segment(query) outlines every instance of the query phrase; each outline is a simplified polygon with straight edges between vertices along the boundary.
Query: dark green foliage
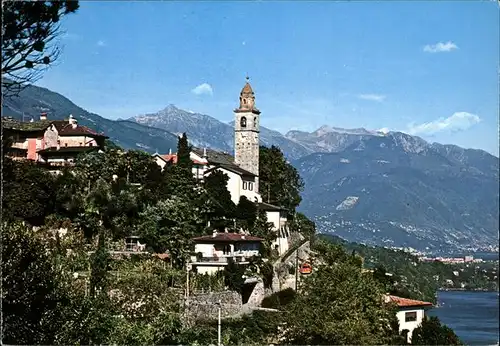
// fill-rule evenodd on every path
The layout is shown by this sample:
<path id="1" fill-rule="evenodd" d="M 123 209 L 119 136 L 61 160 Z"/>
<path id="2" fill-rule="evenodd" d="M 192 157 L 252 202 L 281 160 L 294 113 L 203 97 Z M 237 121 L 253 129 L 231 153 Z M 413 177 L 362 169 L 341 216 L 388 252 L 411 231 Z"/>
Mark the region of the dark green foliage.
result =
<path id="1" fill-rule="evenodd" d="M 28 221 L 34 225 L 42 225 L 46 216 L 52 213 L 55 207 L 54 203 L 55 199 L 54 182 L 54 177 L 41 168 L 32 163 L 19 163 L 4 157 L 3 168 L 3 179 L 2 216 L 5 218 L 14 218 Z"/>
<path id="2" fill-rule="evenodd" d="M 268 308 L 281 309 L 293 301 L 297 295 L 295 291 L 291 288 L 287 288 L 287 289 L 277 292 L 265 298 L 262 302 L 262 307 Z"/>
<path id="3" fill-rule="evenodd" d="M 168 195 L 175 196 L 188 199 L 195 204 L 201 203 L 197 189 L 195 189 L 197 182 L 192 172 L 193 164 L 190 158 L 191 147 L 188 143 L 187 134 L 182 134 L 184 135 L 178 138 L 178 143 L 177 164 L 166 166 L 165 169 L 167 177 L 167 182 L 165 188 L 165 193 Z"/>
<path id="4" fill-rule="evenodd" d="M 453 330 L 446 326 L 442 325 L 438 317 L 433 316 L 423 320 L 420 326 L 413 330 L 412 337 L 412 344 L 417 345 L 462 345 L 462 343 L 458 337 Z"/>
<path id="5" fill-rule="evenodd" d="M 439 287 L 439 283 L 433 276 L 438 275 L 441 281 L 446 272 L 453 275 L 450 267 L 440 263 L 425 263 L 419 262 L 415 256 L 404 252 L 377 247 L 371 247 L 355 243 L 348 243 L 338 238 L 325 235 L 321 235 L 320 238 L 340 244 L 348 251 L 353 251 L 364 259 L 364 267 L 374 269 L 378 266 L 383 267 L 383 270 L 394 275 L 390 278 L 385 278 L 382 280 L 384 285 L 389 284 L 388 280 L 394 282 L 390 287 L 386 286 L 390 293 L 400 296 L 420 300 L 435 302 L 436 298 L 435 293 Z M 380 278 L 381 268 L 379 268 L 376 275 Z"/>
<path id="6" fill-rule="evenodd" d="M 139 233 L 151 250 L 158 253 L 163 253 L 168 250 L 171 256 L 172 262 L 176 268 L 182 268 L 186 260 L 192 251 L 192 238 L 199 234 L 199 229 L 200 221 L 197 215 L 192 211 L 190 201 L 176 197 L 165 201 L 160 201 L 156 205 L 148 207 L 140 214 L 141 223 L 137 226 Z"/>
<path id="7" fill-rule="evenodd" d="M 68 14 L 76 12 L 79 7 L 78 1 L 4 1 L 2 5 L 2 93 L 7 92 L 18 93 L 22 86 L 27 83 L 34 83 L 40 76 L 40 72 L 49 64 L 53 63 L 58 58 L 59 48 L 54 44 L 54 40 L 60 33 L 58 21 Z"/>
<path id="8" fill-rule="evenodd" d="M 98 292 L 105 292 L 107 287 L 107 274 L 108 268 L 110 261 L 110 255 L 106 245 L 106 241 L 105 236 L 103 231 L 99 235 L 98 243 L 96 252 L 92 254 L 91 261 L 90 284 L 90 293 L 91 297 L 95 297 Z"/>
<path id="9" fill-rule="evenodd" d="M 264 202 L 277 205 L 285 208 L 292 214 L 301 201 L 300 192 L 303 190 L 304 184 L 296 169 L 287 161 L 278 147 L 273 146 L 269 148 L 261 146 L 259 160 L 259 189 Z"/>
<path id="10" fill-rule="evenodd" d="M 308 217 L 303 214 L 299 212 L 298 212 L 294 214 L 293 219 L 290 223 L 290 230 L 293 232 L 297 232 L 303 235 L 304 237 L 309 238 L 315 235 L 316 233 L 316 228 L 315 223 L 308 218 Z"/>
<path id="11" fill-rule="evenodd" d="M 241 265 L 239 265 L 232 260 L 232 258 L 228 258 L 228 265 L 224 268 L 224 272 L 225 284 L 230 290 L 240 293 L 242 293 L 245 280 L 246 279 L 242 277 L 245 273 L 245 268 Z"/>
<path id="12" fill-rule="evenodd" d="M 257 218 L 257 206 L 252 202 L 248 200 L 245 196 L 241 196 L 238 204 L 236 207 L 236 217 L 238 220 L 239 224 L 243 229 L 247 230 L 251 230 L 253 227 Z"/>
<path id="13" fill-rule="evenodd" d="M 278 328 L 281 323 L 281 317 L 279 313 L 263 311 L 255 311 L 251 314 L 235 319 L 224 319 L 222 322 L 222 343 L 225 345 L 263 345 L 277 342 Z M 217 343 L 217 320 L 206 320 L 208 321 L 199 322 L 193 327 L 183 331 L 179 338 L 179 344 L 190 344 L 209 345 Z"/>
<path id="14" fill-rule="evenodd" d="M 62 276 L 55 266 L 49 249 L 39 235 L 21 223 L 2 223 L 2 259 L 1 263 L 2 281 L 2 344 L 52 344 L 58 327 L 62 321 L 65 306 L 68 302 L 69 298 L 62 281 Z"/>
<path id="15" fill-rule="evenodd" d="M 260 272 L 263 282 L 264 287 L 267 288 L 271 288 L 272 286 L 272 282 L 274 275 L 274 271 L 273 264 L 269 261 L 262 261 L 262 262 L 259 266 Z"/>
<path id="16" fill-rule="evenodd" d="M 186 133 L 183 133 L 183 135 L 179 137 L 177 148 L 177 165 L 182 168 L 188 169 L 192 169 L 193 165 L 192 161 L 190 158 L 190 154 L 193 148 L 189 145 Z"/>
<path id="17" fill-rule="evenodd" d="M 312 260 L 314 268 L 314 272 L 304 279 L 299 286 L 299 294 L 286 307 L 285 319 L 287 324 L 286 339 L 293 344 L 309 344 L 322 345 L 345 344 L 378 344 L 389 343 L 400 333 L 392 327 L 396 318 L 394 309 L 383 303 L 381 298 L 384 293 L 383 287 L 370 276 L 363 273 L 360 260 L 355 256 L 345 253 L 339 245 L 321 244 L 316 244 L 315 251 L 318 255 Z"/>
<path id="18" fill-rule="evenodd" d="M 114 142 L 113 141 L 109 139 L 105 139 L 104 144 L 106 150 L 123 150 L 123 148 L 122 148 Z"/>
<path id="19" fill-rule="evenodd" d="M 277 232 L 275 231 L 272 223 L 268 222 L 266 214 L 264 210 L 259 210 L 256 220 L 254 222 L 253 227 L 251 233 L 254 236 L 259 237 L 263 239 L 261 250 L 262 256 L 266 258 L 272 255 L 271 243 L 275 240 L 277 236 Z"/>
<path id="20" fill-rule="evenodd" d="M 213 211 L 210 216 L 210 220 L 219 220 L 222 218 L 230 218 L 234 217 L 236 207 L 234 203 L 231 199 L 231 195 L 227 188 L 227 185 L 229 178 L 226 174 L 221 171 L 214 171 L 205 177 L 203 185 L 209 198 L 209 202 Z"/>

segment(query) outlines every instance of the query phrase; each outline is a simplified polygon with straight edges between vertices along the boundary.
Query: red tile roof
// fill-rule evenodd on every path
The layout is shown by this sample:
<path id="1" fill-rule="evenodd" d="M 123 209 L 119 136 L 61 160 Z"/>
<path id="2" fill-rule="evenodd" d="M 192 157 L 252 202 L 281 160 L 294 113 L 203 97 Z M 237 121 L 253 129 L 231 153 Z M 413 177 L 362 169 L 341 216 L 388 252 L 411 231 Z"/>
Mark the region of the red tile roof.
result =
<path id="1" fill-rule="evenodd" d="M 158 258 L 163 260 L 168 259 L 170 258 L 169 254 L 165 253 L 155 253 L 151 255 L 154 257 L 158 257 Z"/>
<path id="2" fill-rule="evenodd" d="M 433 304 L 429 302 L 427 302 L 416 300 L 405 298 L 400 297 L 392 295 L 388 295 L 388 300 L 395 303 L 398 307 L 414 307 L 421 306 L 419 307 L 433 306 Z"/>
<path id="3" fill-rule="evenodd" d="M 157 155 L 165 161 L 167 162 L 171 162 L 174 164 L 176 164 L 178 159 L 176 154 L 168 154 L 164 155 Z M 193 163 L 195 164 L 202 165 L 206 165 L 207 163 L 200 161 L 196 160 L 192 160 Z"/>
<path id="4" fill-rule="evenodd" d="M 209 235 L 193 238 L 192 240 L 196 242 L 249 242 L 262 241 L 263 239 L 258 237 L 247 235 L 240 234 L 236 233 L 221 233 L 223 232 L 213 235 Z"/>
<path id="5" fill-rule="evenodd" d="M 51 122 L 56 128 L 60 136 L 84 135 L 95 137 L 106 137 L 103 133 L 98 133 L 86 126 L 78 125 L 74 128 L 68 121 L 64 120 L 56 120 Z"/>

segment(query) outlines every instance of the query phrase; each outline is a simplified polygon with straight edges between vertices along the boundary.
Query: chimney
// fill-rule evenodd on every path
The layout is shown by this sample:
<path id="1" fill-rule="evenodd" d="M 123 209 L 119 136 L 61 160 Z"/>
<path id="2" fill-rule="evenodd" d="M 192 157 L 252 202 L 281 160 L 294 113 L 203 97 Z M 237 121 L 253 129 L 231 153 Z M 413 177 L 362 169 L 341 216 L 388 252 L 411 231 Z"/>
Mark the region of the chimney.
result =
<path id="1" fill-rule="evenodd" d="M 206 160 L 207 156 L 206 147 L 205 149 L 204 147 L 203 152 L 203 158 L 205 158 Z"/>
<path id="2" fill-rule="evenodd" d="M 74 130 L 77 126 L 77 120 L 70 114 L 68 121 L 70 125 L 71 123 L 71 125 Z"/>
<path id="3" fill-rule="evenodd" d="M 212 236 L 214 239 L 217 235 L 217 230 L 214 229 L 213 232 Z"/>
<path id="4" fill-rule="evenodd" d="M 173 154 L 172 153 L 172 151 L 170 147 L 169 149 L 169 155 Z"/>
<path id="5" fill-rule="evenodd" d="M 47 113 L 43 112 L 44 113 L 41 113 L 40 117 L 40 121 L 48 120 L 47 119 Z"/>

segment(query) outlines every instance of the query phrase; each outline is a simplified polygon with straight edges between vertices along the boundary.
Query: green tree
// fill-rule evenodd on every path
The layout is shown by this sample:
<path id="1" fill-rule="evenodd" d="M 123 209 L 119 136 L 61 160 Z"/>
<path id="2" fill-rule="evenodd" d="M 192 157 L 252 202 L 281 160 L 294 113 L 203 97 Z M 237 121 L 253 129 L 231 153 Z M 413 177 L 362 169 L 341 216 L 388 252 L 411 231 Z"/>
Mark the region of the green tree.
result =
<path id="1" fill-rule="evenodd" d="M 205 190 L 211 206 L 213 210 L 209 216 L 211 220 L 217 220 L 226 219 L 220 226 L 229 226 L 232 218 L 234 217 L 236 206 L 231 199 L 231 195 L 227 188 L 227 184 L 229 179 L 228 175 L 220 171 L 216 170 L 205 177 L 203 184 Z"/>
<path id="2" fill-rule="evenodd" d="M 54 179 L 51 174 L 31 162 L 15 162 L 5 157 L 3 167 L 4 171 L 3 179 L 2 216 L 5 218 L 14 218 L 24 220 L 33 225 L 39 226 L 43 224 L 45 217 L 53 213 L 55 208 L 54 203 L 55 198 Z"/>
<path id="3" fill-rule="evenodd" d="M 454 331 L 445 325 L 442 325 L 438 317 L 433 316 L 423 320 L 420 326 L 413 330 L 412 336 L 411 343 L 415 345 L 462 345 L 462 343 Z"/>
<path id="4" fill-rule="evenodd" d="M 230 290 L 240 293 L 242 293 L 243 288 L 245 280 L 243 276 L 245 273 L 245 267 L 234 262 L 233 258 L 228 258 L 228 265 L 224 268 L 224 272 L 225 284 Z"/>
<path id="5" fill-rule="evenodd" d="M 243 229 L 248 231 L 252 230 L 257 219 L 257 208 L 256 204 L 248 200 L 245 196 L 241 196 L 238 204 L 236 207 L 236 217 L 238 221 L 238 227 L 242 227 Z"/>
<path id="6" fill-rule="evenodd" d="M 107 294 L 107 285 L 108 267 L 110 263 L 110 255 L 108 250 L 106 246 L 106 241 L 104 231 L 101 231 L 98 237 L 98 242 L 96 251 L 92 254 L 91 261 L 90 286 L 90 293 L 91 297 L 95 297 L 99 292 L 102 293 Z"/>
<path id="7" fill-rule="evenodd" d="M 290 231 L 302 234 L 304 237 L 309 238 L 316 234 L 316 228 L 315 223 L 302 213 L 296 212 L 294 216 L 290 223 Z"/>
<path id="8" fill-rule="evenodd" d="M 172 263 L 178 268 L 182 268 L 186 260 L 192 251 L 192 238 L 199 234 L 199 229 L 200 221 L 199 216 L 191 207 L 190 201 L 178 197 L 174 197 L 168 200 L 158 202 L 156 205 L 147 207 L 141 214 L 142 221 L 138 227 L 141 237 L 145 240 L 146 244 L 156 252 L 163 253 L 168 250 L 171 256 Z"/>
<path id="9" fill-rule="evenodd" d="M 259 188 L 263 201 L 286 208 L 290 214 L 294 212 L 296 207 L 300 204 L 301 198 L 300 193 L 303 189 L 304 183 L 297 171 L 286 159 L 280 149 L 275 146 L 268 148 L 261 146 L 259 160 Z"/>
<path id="10" fill-rule="evenodd" d="M 193 148 L 189 145 L 188 140 L 186 133 L 183 133 L 179 138 L 177 148 L 177 165 L 180 167 L 188 169 L 192 169 L 193 165 L 193 163 L 191 159 L 190 158 L 190 154 Z"/>
<path id="11" fill-rule="evenodd" d="M 272 253 L 272 249 L 271 247 L 272 243 L 277 237 L 277 231 L 275 231 L 272 223 L 268 222 L 266 212 L 263 210 L 259 210 L 251 232 L 252 235 L 263 239 L 261 253 L 262 256 L 266 258 L 270 257 Z"/>
<path id="12" fill-rule="evenodd" d="M 289 342 L 296 344 L 373 344 L 389 343 L 399 332 L 391 327 L 391 322 L 396 319 L 395 312 L 392 308 L 384 303 L 382 297 L 385 293 L 378 283 L 369 275 L 362 274 L 361 265 L 358 259 L 347 254 L 338 246 L 323 244 L 322 251 L 313 261 L 315 267 L 313 273 L 300 284 L 299 294 L 286 308 L 286 316 L 287 328 L 286 337 Z"/>
<path id="13" fill-rule="evenodd" d="M 67 15 L 76 12 L 79 7 L 78 1 L 3 1 L 2 6 L 2 93 L 7 92 L 17 94 L 25 84 L 34 82 L 40 77 L 43 70 L 58 59 L 60 51 L 56 39 L 61 32 L 59 24 L 60 20 Z"/>
<path id="14" fill-rule="evenodd" d="M 60 266 L 56 266 L 51 255 L 51 249 L 43 239 L 41 234 L 34 231 L 29 227 L 19 222 L 2 224 L 2 259 L 1 263 L 2 275 L 2 344 L 53 344 L 57 332 L 65 316 L 65 308 L 69 300 L 69 296 L 65 282 L 66 278 L 64 272 L 59 270 Z"/>
<path id="15" fill-rule="evenodd" d="M 198 185 L 192 171 L 193 164 L 190 158 L 191 147 L 188 144 L 187 136 L 185 133 L 178 139 L 177 158 L 177 162 L 176 164 L 165 167 L 165 171 L 167 183 L 166 183 L 164 195 L 167 196 L 176 196 L 186 198 L 196 204 L 200 204 L 200 190 L 197 189 Z"/>

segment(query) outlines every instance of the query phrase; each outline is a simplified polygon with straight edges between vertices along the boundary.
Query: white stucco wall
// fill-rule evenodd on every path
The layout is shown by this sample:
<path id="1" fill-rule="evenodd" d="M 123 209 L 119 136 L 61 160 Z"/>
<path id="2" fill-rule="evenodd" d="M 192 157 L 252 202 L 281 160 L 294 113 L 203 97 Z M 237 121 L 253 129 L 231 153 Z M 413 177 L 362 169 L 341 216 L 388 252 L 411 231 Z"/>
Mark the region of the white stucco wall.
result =
<path id="1" fill-rule="evenodd" d="M 198 274 L 207 274 L 211 275 L 216 273 L 219 271 L 224 269 L 224 266 L 210 265 L 197 265 L 196 268 Z"/>
<path id="2" fill-rule="evenodd" d="M 283 220 L 280 215 L 280 211 L 266 211 L 267 221 L 273 223 L 273 227 L 276 232 L 276 239 L 273 241 L 272 246 L 273 250 L 277 245 L 279 254 L 282 255 L 288 250 L 289 246 L 287 237 L 284 231 L 280 232 L 281 226 L 283 224 Z"/>
<path id="3" fill-rule="evenodd" d="M 203 257 L 212 257 L 213 255 L 213 251 L 214 245 L 212 244 L 195 244 L 195 253 L 202 253 L 203 255 Z"/>
<path id="4" fill-rule="evenodd" d="M 163 170 L 166 164 L 166 163 L 163 159 L 158 156 L 155 156 L 154 158 L 156 162 L 160 167 Z"/>
<path id="5" fill-rule="evenodd" d="M 411 341 L 411 337 L 413 330 L 419 326 L 422 322 L 424 318 L 425 314 L 425 310 L 423 309 L 418 309 L 412 308 L 414 309 L 402 309 L 398 311 L 396 315 L 399 323 L 399 330 L 402 331 L 406 329 L 409 331 L 408 334 L 408 339 L 409 343 Z M 405 316 L 407 312 L 415 312 L 417 313 L 417 317 L 415 321 L 411 322 L 406 322 L 405 320 Z"/>

